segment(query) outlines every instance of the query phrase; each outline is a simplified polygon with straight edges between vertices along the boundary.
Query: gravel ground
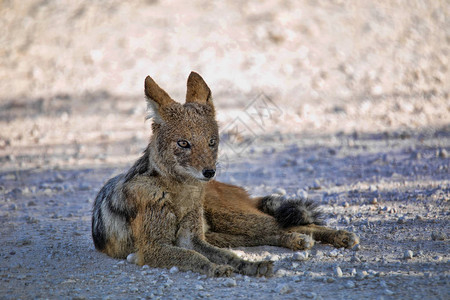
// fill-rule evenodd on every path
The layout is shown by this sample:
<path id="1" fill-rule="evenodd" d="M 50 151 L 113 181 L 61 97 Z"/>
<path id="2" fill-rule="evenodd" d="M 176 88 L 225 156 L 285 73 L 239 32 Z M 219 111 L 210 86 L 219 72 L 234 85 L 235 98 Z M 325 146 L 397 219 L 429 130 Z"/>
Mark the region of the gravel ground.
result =
<path id="1" fill-rule="evenodd" d="M 250 1 L 241 5 L 228 0 L 215 4 L 196 0 L 182 10 L 180 1 L 97 1 L 3 1 L 0 5 L 0 233 L 0 299 L 57 298 L 144 298 L 195 299 L 199 298 L 286 299 L 449 299 L 450 167 L 449 34 L 449 4 L 444 1 L 382 1 L 354 4 L 344 1 Z M 218 179 L 246 187 L 253 195 L 277 194 L 308 196 L 323 205 L 329 227 L 354 231 L 362 238 L 360 247 L 350 250 L 318 244 L 309 252 L 296 252 L 271 246 L 232 249 L 248 260 L 270 259 L 276 261 L 274 278 L 254 278 L 238 275 L 231 278 L 207 278 L 196 273 L 140 267 L 96 253 L 90 235 L 91 204 L 97 192 L 108 178 L 128 168 L 147 144 L 151 122 L 144 122 L 143 80 L 148 73 L 177 100 L 183 98 L 185 81 L 190 70 L 197 70 L 209 84 L 215 97 L 222 137 Z"/>

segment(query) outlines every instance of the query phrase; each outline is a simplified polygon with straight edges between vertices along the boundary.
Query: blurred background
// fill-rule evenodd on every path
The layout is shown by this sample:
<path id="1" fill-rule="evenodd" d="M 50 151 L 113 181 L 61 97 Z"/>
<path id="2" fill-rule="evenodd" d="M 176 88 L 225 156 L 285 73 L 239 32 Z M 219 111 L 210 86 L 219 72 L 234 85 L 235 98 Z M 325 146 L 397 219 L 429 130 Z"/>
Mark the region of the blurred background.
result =
<path id="1" fill-rule="evenodd" d="M 156 0 L 100 1 L 2 0 L 0 5 L 0 148 L 3 162 L 13 162 L 36 146 L 38 154 L 27 162 L 42 158 L 44 166 L 60 154 L 60 164 L 67 160 L 65 154 L 78 161 L 87 147 L 98 150 L 96 158 L 105 159 L 107 144 L 127 142 L 127 154 L 142 148 L 148 136 L 149 121 L 144 126 L 145 106 L 142 82 L 149 73 L 175 100 L 184 101 L 186 78 L 191 70 L 199 71 L 211 88 L 218 109 L 220 125 L 225 126 L 261 95 L 271 100 L 282 113 L 265 128 L 265 132 L 328 134 L 363 132 L 391 132 L 401 130 L 431 130 L 448 128 L 450 116 L 449 87 L 450 31 L 450 6 L 448 1 L 390 0 L 382 1 L 286 1 L 160 1 Z M 22 167 L 28 164 L 20 159 Z"/>

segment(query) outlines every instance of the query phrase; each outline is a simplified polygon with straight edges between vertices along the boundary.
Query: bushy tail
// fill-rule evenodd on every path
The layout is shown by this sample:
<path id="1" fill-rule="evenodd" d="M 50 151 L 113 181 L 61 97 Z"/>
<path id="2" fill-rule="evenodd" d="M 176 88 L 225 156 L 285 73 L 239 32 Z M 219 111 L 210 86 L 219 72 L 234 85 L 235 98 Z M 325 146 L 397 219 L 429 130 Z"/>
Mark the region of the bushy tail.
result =
<path id="1" fill-rule="evenodd" d="M 280 196 L 266 196 L 261 198 L 259 204 L 258 209 L 274 217 L 283 228 L 312 224 L 321 225 L 323 224 L 323 214 L 319 208 L 319 205 L 311 200 L 303 199 L 286 199 Z"/>

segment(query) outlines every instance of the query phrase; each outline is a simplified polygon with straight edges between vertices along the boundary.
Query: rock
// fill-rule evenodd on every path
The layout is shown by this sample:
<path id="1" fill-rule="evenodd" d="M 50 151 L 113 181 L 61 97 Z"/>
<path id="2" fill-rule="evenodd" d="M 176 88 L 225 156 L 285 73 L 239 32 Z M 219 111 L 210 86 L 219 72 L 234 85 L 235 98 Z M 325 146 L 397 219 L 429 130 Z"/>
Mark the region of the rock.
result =
<path id="1" fill-rule="evenodd" d="M 274 254 L 269 254 L 271 255 L 266 256 L 265 260 L 269 260 L 274 262 L 280 260 L 280 257 L 278 255 Z"/>
<path id="2" fill-rule="evenodd" d="M 442 241 L 446 239 L 446 234 L 443 232 L 441 232 L 433 231 L 431 235 L 432 240 L 437 241 L 437 240 L 441 240 Z"/>
<path id="3" fill-rule="evenodd" d="M 315 254 L 315 258 L 316 257 L 319 259 L 323 258 L 324 255 L 322 251 L 318 250 L 317 250 Z"/>
<path id="4" fill-rule="evenodd" d="M 237 284 L 235 279 L 231 278 L 226 278 L 223 283 L 224 286 L 227 287 L 235 287 Z"/>
<path id="5" fill-rule="evenodd" d="M 304 292 L 306 293 L 302 293 L 302 296 L 309 299 L 317 299 L 317 294 L 313 292 Z"/>
<path id="6" fill-rule="evenodd" d="M 359 251 L 361 249 L 361 245 L 360 244 L 356 244 L 352 249 L 354 251 Z"/>
<path id="7" fill-rule="evenodd" d="M 83 191 L 90 190 L 91 188 L 91 186 L 89 184 L 85 183 L 80 183 L 78 187 L 79 190 Z"/>
<path id="8" fill-rule="evenodd" d="M 18 245 L 16 246 L 26 246 L 31 244 L 33 242 L 29 239 L 26 238 L 22 238 L 18 240 L 16 244 Z"/>
<path id="9" fill-rule="evenodd" d="M 128 263 L 136 264 L 137 260 L 137 257 L 135 253 L 132 253 L 128 255 L 126 259 Z"/>
<path id="10" fill-rule="evenodd" d="M 276 271 L 275 276 L 278 277 L 285 277 L 289 275 L 291 273 L 287 270 L 283 269 L 280 269 Z"/>
<path id="11" fill-rule="evenodd" d="M 420 160 L 422 157 L 421 153 L 416 151 L 413 151 L 411 154 L 411 159 L 418 160 Z"/>
<path id="12" fill-rule="evenodd" d="M 356 285 L 354 281 L 350 280 L 348 281 L 344 284 L 345 287 L 350 289 L 355 287 Z"/>
<path id="13" fill-rule="evenodd" d="M 336 281 L 335 278 L 331 277 L 327 277 L 326 280 L 327 283 L 332 283 Z"/>
<path id="14" fill-rule="evenodd" d="M 290 285 L 286 283 L 287 284 L 280 284 L 277 286 L 277 290 L 279 294 L 288 294 L 294 291 L 294 289 Z"/>
<path id="15" fill-rule="evenodd" d="M 170 287 L 173 283 L 173 279 L 172 281 L 169 277 L 164 284 L 165 287 Z"/>
<path id="16" fill-rule="evenodd" d="M 337 249 L 333 249 L 333 250 L 329 252 L 329 256 L 332 257 L 337 257 L 339 254 L 339 250 Z"/>
<path id="17" fill-rule="evenodd" d="M 395 295 L 394 294 L 394 292 L 388 289 L 385 289 L 384 293 L 389 296 Z"/>
<path id="18" fill-rule="evenodd" d="M 404 253 L 404 259 L 412 259 L 413 257 L 413 251 L 409 250 L 406 250 Z"/>
<path id="19" fill-rule="evenodd" d="M 278 188 L 274 189 L 273 193 L 276 194 L 283 196 L 286 195 L 286 190 L 282 188 Z"/>
<path id="20" fill-rule="evenodd" d="M 448 156 L 448 151 L 447 153 L 446 149 L 439 149 L 437 152 L 437 157 L 442 158 L 447 158 Z"/>
<path id="21" fill-rule="evenodd" d="M 196 283 L 195 288 L 200 291 L 204 290 L 204 288 L 201 284 L 197 284 Z"/>
<path id="22" fill-rule="evenodd" d="M 297 197 L 298 197 L 302 199 L 307 199 L 308 197 L 308 193 L 303 189 L 298 189 L 296 193 Z"/>
<path id="23" fill-rule="evenodd" d="M 437 261 L 442 261 L 443 257 L 438 255 L 436 256 L 434 256 L 433 259 Z"/>
<path id="24" fill-rule="evenodd" d="M 171 268 L 170 267 L 169 273 L 172 274 L 178 273 L 179 271 L 178 267 L 174 266 Z"/>
<path id="25" fill-rule="evenodd" d="M 403 215 L 401 218 L 400 216 L 397 220 L 397 223 L 400 224 L 405 224 L 406 223 L 406 219 Z"/>
<path id="26" fill-rule="evenodd" d="M 367 276 L 368 275 L 366 271 L 361 271 L 363 272 L 357 272 L 355 276 L 356 280 L 360 281 L 365 279 Z"/>
<path id="27" fill-rule="evenodd" d="M 334 272 L 337 278 L 338 277 L 342 277 L 343 275 L 343 273 L 340 267 L 338 265 L 334 270 Z"/>
<path id="28" fill-rule="evenodd" d="M 293 258 L 294 260 L 303 261 L 307 260 L 309 256 L 308 252 L 304 251 L 302 251 L 294 253 Z"/>
<path id="29" fill-rule="evenodd" d="M 311 187 L 310 188 L 314 190 L 316 190 L 321 189 L 321 185 L 319 181 L 319 180 L 316 179 L 316 181 L 315 179 Z"/>
<path id="30" fill-rule="evenodd" d="M 35 224 L 39 222 L 40 221 L 36 218 L 32 216 L 26 216 L 26 218 L 25 218 L 27 223 L 30 224 Z"/>

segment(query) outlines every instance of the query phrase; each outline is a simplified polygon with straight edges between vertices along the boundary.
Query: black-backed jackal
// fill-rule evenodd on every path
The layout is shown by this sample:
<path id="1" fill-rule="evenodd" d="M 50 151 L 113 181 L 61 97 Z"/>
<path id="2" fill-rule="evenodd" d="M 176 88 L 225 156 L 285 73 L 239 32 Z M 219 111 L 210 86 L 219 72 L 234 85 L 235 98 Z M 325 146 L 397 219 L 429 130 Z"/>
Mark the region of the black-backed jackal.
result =
<path id="1" fill-rule="evenodd" d="M 228 276 L 233 272 L 257 276 L 270 276 L 272 272 L 272 261 L 251 262 L 243 260 L 231 252 L 220 247 L 271 245 L 285 247 L 295 250 L 308 249 L 314 245 L 314 240 L 332 244 L 337 247 L 351 247 L 360 241 L 355 234 L 344 231 L 339 231 L 320 226 L 320 214 L 315 203 L 302 199 L 285 200 L 279 197 L 270 196 L 252 199 L 243 188 L 214 181 L 219 140 L 218 127 L 210 89 L 199 74 L 192 72 L 187 81 L 186 101 L 183 105 L 175 101 L 148 76 L 145 80 L 145 93 L 148 105 L 153 114 L 152 136 L 144 153 L 127 172 L 110 179 L 100 191 L 95 199 L 92 222 L 92 234 L 95 246 L 100 251 L 117 258 L 124 258 L 131 253 L 136 253 L 138 264 L 167 268 L 176 266 L 182 270 L 190 270 L 213 276 Z"/>

